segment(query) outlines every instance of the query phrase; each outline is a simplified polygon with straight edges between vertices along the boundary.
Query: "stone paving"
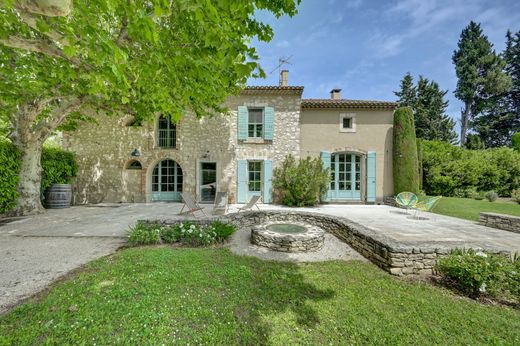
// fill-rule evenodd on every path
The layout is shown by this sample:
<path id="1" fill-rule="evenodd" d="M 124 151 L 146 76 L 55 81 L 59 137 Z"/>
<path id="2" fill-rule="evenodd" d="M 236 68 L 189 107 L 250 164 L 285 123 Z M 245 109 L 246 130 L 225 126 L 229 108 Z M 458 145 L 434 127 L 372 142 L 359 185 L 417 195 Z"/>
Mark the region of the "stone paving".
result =
<path id="1" fill-rule="evenodd" d="M 128 227 L 140 219 L 174 219 L 183 205 L 179 203 L 154 203 L 152 204 L 119 204 L 88 206 L 80 206 L 59 210 L 47 210 L 45 214 L 34 216 L 0 225 L 0 312 L 4 311 L 14 303 L 39 291 L 64 274 L 92 260 L 112 253 L 125 243 Z M 398 209 L 386 206 L 327 205 L 314 208 L 287 208 L 269 205 L 260 205 L 261 210 L 304 211 L 342 217 L 362 225 L 376 237 L 407 246 L 477 247 L 491 250 L 508 251 L 520 250 L 520 234 L 485 227 L 469 221 L 433 214 L 423 214 L 428 220 L 415 220 Z M 344 258 L 359 258 L 359 254 L 333 236 L 328 234 L 324 248 L 331 251 L 324 253 L 325 259 Z M 268 253 L 251 248 L 252 245 L 237 241 L 235 249 L 240 253 L 273 259 L 278 259 Z M 291 260 L 292 256 L 281 254 L 279 260 Z M 239 231 L 237 237 L 247 238 L 248 234 Z M 211 215 L 211 205 L 204 205 L 207 213 Z M 302 260 L 318 260 L 316 256 L 310 256 Z M 238 205 L 232 205 L 229 211 L 233 212 L 237 210 Z M 240 245 L 242 250 L 238 251 Z"/>

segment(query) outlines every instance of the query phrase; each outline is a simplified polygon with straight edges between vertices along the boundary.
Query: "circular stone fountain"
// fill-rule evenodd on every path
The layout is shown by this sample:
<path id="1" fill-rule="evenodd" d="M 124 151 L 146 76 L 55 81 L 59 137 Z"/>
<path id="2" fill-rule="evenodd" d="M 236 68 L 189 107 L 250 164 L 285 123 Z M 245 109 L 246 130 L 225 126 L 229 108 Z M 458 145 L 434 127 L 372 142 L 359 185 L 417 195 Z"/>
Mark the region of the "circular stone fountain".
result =
<path id="1" fill-rule="evenodd" d="M 268 248 L 276 251 L 289 252 L 299 252 L 316 251 L 322 248 L 324 241 L 325 232 L 321 228 L 300 222 L 269 222 L 260 225 L 254 226 L 251 232 L 251 240 L 253 244 Z"/>

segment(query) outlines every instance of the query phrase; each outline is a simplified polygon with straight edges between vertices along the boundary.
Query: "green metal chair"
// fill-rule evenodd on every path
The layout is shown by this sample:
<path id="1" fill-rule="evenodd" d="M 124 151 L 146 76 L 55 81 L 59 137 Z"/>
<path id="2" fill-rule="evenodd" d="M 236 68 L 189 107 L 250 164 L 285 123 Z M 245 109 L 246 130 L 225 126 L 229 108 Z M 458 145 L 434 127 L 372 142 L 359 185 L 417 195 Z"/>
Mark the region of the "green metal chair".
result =
<path id="1" fill-rule="evenodd" d="M 401 207 L 407 210 L 407 211 L 415 206 L 418 202 L 418 198 L 414 193 L 410 192 L 400 192 L 395 198 L 395 202 Z"/>
<path id="2" fill-rule="evenodd" d="M 442 198 L 442 196 L 439 196 L 435 197 L 430 197 L 416 203 L 412 208 L 415 212 L 414 218 L 418 218 L 420 212 L 431 212 L 431 211 L 435 206 L 438 201 Z"/>

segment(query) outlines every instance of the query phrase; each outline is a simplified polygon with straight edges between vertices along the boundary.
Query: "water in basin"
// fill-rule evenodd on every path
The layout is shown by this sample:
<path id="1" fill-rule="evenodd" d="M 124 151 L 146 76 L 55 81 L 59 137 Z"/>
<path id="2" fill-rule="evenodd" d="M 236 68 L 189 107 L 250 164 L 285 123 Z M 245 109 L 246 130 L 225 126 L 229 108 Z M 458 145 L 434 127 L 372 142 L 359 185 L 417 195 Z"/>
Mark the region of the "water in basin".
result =
<path id="1" fill-rule="evenodd" d="M 301 233 L 306 231 L 306 228 L 303 226 L 294 224 L 290 224 L 286 223 L 288 224 L 272 224 L 267 226 L 267 229 L 274 232 L 283 233 Z"/>

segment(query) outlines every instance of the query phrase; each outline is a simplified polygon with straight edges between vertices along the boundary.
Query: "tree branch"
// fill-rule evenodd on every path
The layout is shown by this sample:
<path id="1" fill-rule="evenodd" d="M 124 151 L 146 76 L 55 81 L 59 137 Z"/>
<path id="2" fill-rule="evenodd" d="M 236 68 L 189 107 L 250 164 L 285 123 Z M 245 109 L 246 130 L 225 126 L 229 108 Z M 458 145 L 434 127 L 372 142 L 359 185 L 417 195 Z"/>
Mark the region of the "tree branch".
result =
<path id="1" fill-rule="evenodd" d="M 20 15 L 21 19 L 30 27 L 34 30 L 46 36 L 57 43 L 61 45 L 68 45 L 69 43 L 67 39 L 60 33 L 54 30 L 47 31 L 42 33 L 38 28 L 36 18 L 30 14 L 21 11 Z"/>
<path id="2" fill-rule="evenodd" d="M 12 36 L 6 39 L 0 39 L 0 43 L 7 47 L 29 51 L 43 54 L 52 57 L 61 58 L 70 62 L 78 66 L 78 67 L 82 65 L 80 60 L 76 58 L 70 58 L 65 55 L 62 50 L 50 42 L 47 42 L 43 40 L 39 40 L 25 39 Z"/>

